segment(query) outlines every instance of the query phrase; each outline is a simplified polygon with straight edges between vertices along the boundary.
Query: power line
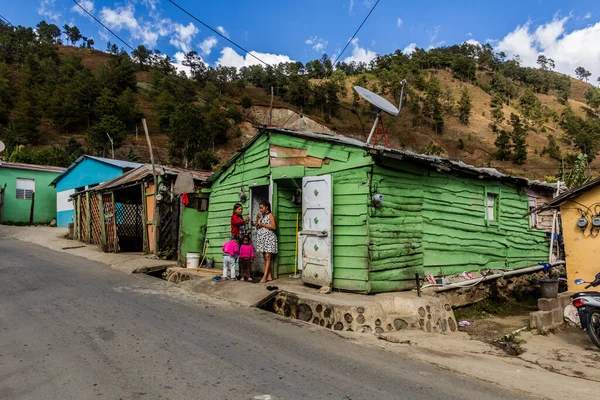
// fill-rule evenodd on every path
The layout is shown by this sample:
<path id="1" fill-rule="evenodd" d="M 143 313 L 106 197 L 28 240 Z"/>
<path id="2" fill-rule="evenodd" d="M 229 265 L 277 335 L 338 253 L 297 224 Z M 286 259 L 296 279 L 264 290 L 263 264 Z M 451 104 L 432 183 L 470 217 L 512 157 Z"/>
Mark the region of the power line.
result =
<path id="1" fill-rule="evenodd" d="M 233 45 L 266 66 L 273 68 L 273 70 L 286 78 L 289 78 L 285 74 L 252 53 L 245 48 L 224 35 L 220 32 L 198 18 L 172 0 L 167 0 L 172 4 L 190 17 Z M 373 6 L 352 37 L 337 57 L 334 65 L 344 52 L 358 33 L 373 11 L 379 2 L 381 0 L 378 0 Z M 284 127 L 294 115 L 293 113 L 284 123 L 281 127 Z M 315 90 L 309 87 L 309 89 L 314 96 Z M 343 106 L 340 104 L 341 107 L 353 112 L 353 110 Z M 325 76 L 319 82 L 318 87 Z"/>
<path id="2" fill-rule="evenodd" d="M 135 51 L 135 49 L 118 35 L 104 24 L 97 18 L 86 9 L 76 0 L 71 0 L 88 15 L 109 32 L 119 40 L 126 46 L 133 51 Z M 173 79 L 171 75 L 159 68 L 155 68 L 160 72 L 167 78 L 172 82 L 187 90 L 190 88 L 187 87 L 177 80 Z M 243 119 L 255 125 L 256 121 L 251 120 L 247 117 L 243 115 Z M 198 93 L 195 94 L 207 103 L 210 103 L 205 97 Z M 224 107 L 220 106 L 223 111 Z"/>
<path id="3" fill-rule="evenodd" d="M 348 47 L 352 42 L 360 30 L 366 22 L 378 4 L 380 0 L 378 0 L 373 6 L 353 35 L 347 43 L 343 49 L 338 55 L 335 60 L 332 64 L 332 69 Z M 364 126 L 361 119 L 356 110 L 345 107 L 340 105 L 341 107 L 350 110 L 350 112 L 355 113 L 359 119 L 361 126 L 363 130 L 363 135 L 365 135 Z M 316 86 L 317 89 L 320 86 L 322 82 L 330 73 L 321 78 Z M 293 113 L 285 122 L 282 126 L 282 129 L 288 123 L 293 116 Z"/>
<path id="4" fill-rule="evenodd" d="M 109 28 L 80 4 L 77 0 L 72 0 L 75 4 L 89 16 L 93 19 L 124 44 L 133 51 L 136 50 L 126 42 L 118 35 Z"/>
<path id="5" fill-rule="evenodd" d="M 332 65 L 335 66 L 335 65 L 345 51 L 352 42 L 356 36 L 368 19 L 378 4 L 380 0 L 377 0 L 377 1 L 373 6 L 353 35 L 349 41 L 347 43 L 344 48 L 336 58 Z M 319 86 L 321 82 L 324 78 L 321 78 L 318 85 L 316 86 Z"/>
<path id="6" fill-rule="evenodd" d="M 0 14 L 0 18 L 5 21 L 6 21 L 7 24 L 14 27 L 14 26 L 8 19 L 1 15 Z"/>
<path id="7" fill-rule="evenodd" d="M 190 17 L 210 30 L 233 45 L 240 49 L 247 54 L 251 56 L 260 62 L 268 66 L 272 66 L 271 65 L 262 60 L 255 55 L 250 52 L 240 45 L 228 38 L 220 32 L 202 21 L 172 0 L 167 0 L 173 5 L 178 8 Z"/>

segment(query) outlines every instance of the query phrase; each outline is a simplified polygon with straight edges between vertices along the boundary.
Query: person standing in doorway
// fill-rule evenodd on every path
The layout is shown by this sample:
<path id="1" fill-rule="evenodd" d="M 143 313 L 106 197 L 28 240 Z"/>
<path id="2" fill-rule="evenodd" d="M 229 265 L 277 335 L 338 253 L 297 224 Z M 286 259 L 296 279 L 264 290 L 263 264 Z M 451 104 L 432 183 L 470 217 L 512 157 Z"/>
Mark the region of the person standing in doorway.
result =
<path id="1" fill-rule="evenodd" d="M 248 215 L 245 219 L 242 215 L 243 213 L 243 207 L 241 203 L 236 203 L 233 208 L 233 213 L 230 221 L 231 227 L 231 238 L 235 237 L 239 237 L 243 238 L 246 234 L 246 222 L 250 221 L 250 217 Z"/>
<path id="2" fill-rule="evenodd" d="M 268 201 L 264 201 L 259 204 L 259 212 L 256 219 L 257 235 L 255 242 L 257 252 L 263 253 L 265 264 L 263 277 L 260 282 L 263 283 L 273 280 L 271 274 L 272 258 L 278 251 L 278 244 L 277 237 L 275 233 L 276 225 L 275 219 L 271 211 L 271 206 Z"/>

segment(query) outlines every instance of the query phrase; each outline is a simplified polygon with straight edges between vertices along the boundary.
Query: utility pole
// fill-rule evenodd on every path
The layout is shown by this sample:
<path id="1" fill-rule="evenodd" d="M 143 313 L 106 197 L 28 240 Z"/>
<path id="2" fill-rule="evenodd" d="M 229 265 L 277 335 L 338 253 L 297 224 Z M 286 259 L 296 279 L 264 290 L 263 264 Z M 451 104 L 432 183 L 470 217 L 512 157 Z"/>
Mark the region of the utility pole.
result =
<path id="1" fill-rule="evenodd" d="M 113 159 L 115 158 L 114 151 L 114 143 L 112 139 L 108 133 L 106 131 L 106 134 L 111 144 L 111 148 L 112 158 Z"/>

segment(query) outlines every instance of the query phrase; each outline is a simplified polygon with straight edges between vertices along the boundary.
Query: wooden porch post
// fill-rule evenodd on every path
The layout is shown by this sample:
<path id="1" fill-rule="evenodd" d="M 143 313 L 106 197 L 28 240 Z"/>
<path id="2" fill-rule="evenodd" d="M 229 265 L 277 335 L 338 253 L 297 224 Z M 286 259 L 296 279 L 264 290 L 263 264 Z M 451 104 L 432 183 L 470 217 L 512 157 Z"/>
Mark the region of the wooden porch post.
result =
<path id="1" fill-rule="evenodd" d="M 272 183 L 272 199 L 271 203 L 272 211 L 271 209 L 277 228 L 279 225 L 278 214 L 278 186 L 277 181 L 273 180 Z M 278 257 L 277 255 L 271 259 L 271 274 L 274 280 L 278 278 Z M 278 236 L 278 245 L 281 246 L 280 242 L 280 238 Z M 277 232 L 280 232 L 280 229 L 277 229 Z"/>
<path id="2" fill-rule="evenodd" d="M 141 188 L 142 198 L 142 211 L 143 233 L 143 250 L 146 254 L 149 252 L 148 233 L 148 228 L 147 211 L 146 192 L 145 181 L 140 184 Z"/>
<path id="3" fill-rule="evenodd" d="M 86 193 L 86 225 L 87 231 L 86 240 L 88 244 L 91 243 L 91 210 L 90 193 L 88 190 Z"/>
<path id="4" fill-rule="evenodd" d="M 97 193 L 99 208 L 100 221 L 101 231 L 101 240 L 102 250 L 106 252 L 108 248 L 107 243 L 107 237 L 105 221 L 104 208 L 103 197 L 102 193 Z"/>

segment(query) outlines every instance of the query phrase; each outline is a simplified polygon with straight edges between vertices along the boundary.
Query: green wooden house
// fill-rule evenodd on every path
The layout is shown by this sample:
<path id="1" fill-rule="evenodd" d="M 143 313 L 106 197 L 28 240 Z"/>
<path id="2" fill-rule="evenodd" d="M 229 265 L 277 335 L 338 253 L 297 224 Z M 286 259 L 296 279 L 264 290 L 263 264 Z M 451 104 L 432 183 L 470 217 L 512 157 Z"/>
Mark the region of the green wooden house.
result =
<path id="1" fill-rule="evenodd" d="M 368 146 L 360 141 L 336 135 L 294 132 L 289 130 L 264 128 L 210 178 L 210 197 L 206 234 L 210 245 L 207 256 L 220 266 L 222 259 L 221 246 L 229 237 L 229 221 L 234 203 L 240 202 L 245 206 L 244 214 L 255 218 L 259 201 L 270 200 L 278 227 L 279 253 L 275 260 L 274 273 L 281 276 L 293 273 L 296 259 L 306 283 L 365 293 L 405 290 L 414 287 L 416 273 L 446 276 L 463 272 L 498 268 L 513 269 L 545 261 L 548 253 L 546 233 L 521 216 L 529 210 L 533 199 L 551 199 L 553 186 L 503 174 L 491 168 L 476 168 L 463 163 L 401 150 Z M 299 221 L 298 252 L 296 253 L 296 217 Z M 260 269 L 262 261 L 258 258 L 255 268 Z"/>

